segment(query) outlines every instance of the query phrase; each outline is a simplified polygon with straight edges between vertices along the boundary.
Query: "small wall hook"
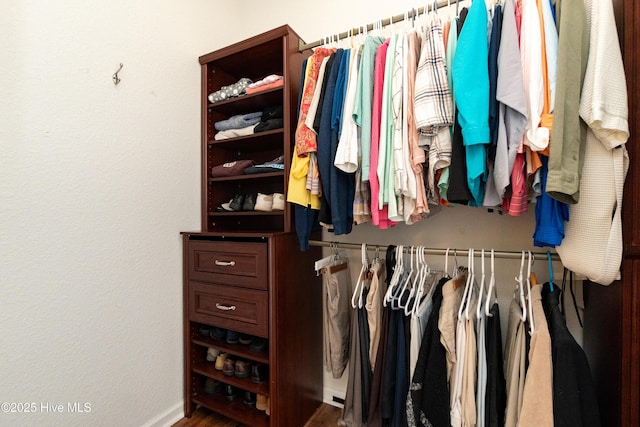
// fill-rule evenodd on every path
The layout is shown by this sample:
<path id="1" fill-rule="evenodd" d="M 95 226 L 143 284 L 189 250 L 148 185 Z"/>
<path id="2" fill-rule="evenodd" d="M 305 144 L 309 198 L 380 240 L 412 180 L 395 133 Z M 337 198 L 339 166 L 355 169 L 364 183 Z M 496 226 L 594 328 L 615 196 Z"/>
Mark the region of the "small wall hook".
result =
<path id="1" fill-rule="evenodd" d="M 123 66 L 123 63 L 120 63 L 118 70 L 113 74 L 112 79 L 114 84 L 117 85 L 119 84 L 121 80 L 118 75 L 118 73 L 122 70 Z"/>

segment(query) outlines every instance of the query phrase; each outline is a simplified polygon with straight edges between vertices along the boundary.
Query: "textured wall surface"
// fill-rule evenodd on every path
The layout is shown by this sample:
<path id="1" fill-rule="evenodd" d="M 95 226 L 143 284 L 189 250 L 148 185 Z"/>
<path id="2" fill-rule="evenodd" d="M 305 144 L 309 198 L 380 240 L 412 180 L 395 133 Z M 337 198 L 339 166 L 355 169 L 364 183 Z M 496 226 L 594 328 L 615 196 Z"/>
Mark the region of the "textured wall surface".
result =
<path id="1" fill-rule="evenodd" d="M 0 20 L 1 82 L 0 123 L 0 331 L 0 402 L 36 403 L 35 413 L 0 414 L 0 425 L 163 425 L 183 415 L 181 232 L 200 229 L 200 197 L 200 71 L 197 56 L 231 42 L 235 7 L 206 1 L 113 1 L 106 2 L 52 1 L 3 2 Z M 71 413 L 66 403 L 89 402 L 91 412 Z M 111 77 L 122 61 L 121 83 L 115 87 Z"/>

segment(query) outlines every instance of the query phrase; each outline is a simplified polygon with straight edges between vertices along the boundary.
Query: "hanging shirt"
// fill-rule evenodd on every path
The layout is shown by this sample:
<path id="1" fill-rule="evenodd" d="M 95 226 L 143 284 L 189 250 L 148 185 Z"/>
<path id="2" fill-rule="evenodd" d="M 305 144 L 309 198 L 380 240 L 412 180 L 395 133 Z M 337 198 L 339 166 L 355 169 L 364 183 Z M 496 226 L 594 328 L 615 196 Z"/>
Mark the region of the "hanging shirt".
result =
<path id="1" fill-rule="evenodd" d="M 620 277 L 619 272 L 623 250 L 621 217 L 624 183 L 629 165 L 626 143 L 629 137 L 627 89 L 623 64 L 612 5 L 610 1 L 594 2 L 590 0 L 585 2 L 591 37 L 589 56 L 580 105 L 580 115 L 589 127 L 586 135 L 585 162 L 580 188 L 580 203 L 569 207 L 571 220 L 565 227 L 565 238 L 557 250 L 564 264 L 572 270 L 600 284 L 608 285 Z"/>
<path id="2" fill-rule="evenodd" d="M 512 299 L 509 309 L 505 347 L 505 359 L 506 403 L 504 423 L 504 427 L 515 427 L 520 414 L 525 380 L 526 360 L 526 336 L 527 332 L 524 324 L 521 319 L 521 308 L 516 300 Z"/>
<path id="3" fill-rule="evenodd" d="M 374 83 L 374 73 L 376 53 L 379 46 L 384 42 L 384 38 L 379 36 L 367 36 L 362 49 L 362 54 L 359 67 L 358 79 L 356 85 L 356 90 L 353 113 L 354 122 L 361 128 L 361 151 L 362 181 L 369 181 L 370 154 L 372 127 L 372 115 Z"/>
<path id="4" fill-rule="evenodd" d="M 375 55 L 375 60 L 371 127 L 371 166 L 369 170 L 369 179 L 371 194 L 371 206 L 372 224 L 377 226 L 381 229 L 385 229 L 394 224 L 394 222 L 389 220 L 386 206 L 381 209 L 379 207 L 379 190 L 380 186 L 377 174 L 378 161 L 380 144 L 380 129 L 382 106 L 382 96 L 384 80 L 384 67 L 390 40 L 386 40 L 379 47 Z M 363 161 L 363 175 L 365 165 Z"/>
<path id="5" fill-rule="evenodd" d="M 456 98 L 458 110 L 458 119 L 461 125 L 466 154 L 467 176 L 468 186 L 473 198 L 473 205 L 481 205 L 483 200 L 483 178 L 486 166 L 486 145 L 490 142 L 488 119 L 489 92 L 487 30 L 487 13 L 484 1 L 477 0 L 472 3 L 459 38 L 453 65 L 453 79 L 456 93 L 463 95 Z"/>
<path id="6" fill-rule="evenodd" d="M 559 309 L 560 290 L 556 285 L 553 292 L 551 292 L 549 283 L 545 283 L 542 292 L 542 301 L 550 332 L 551 340 L 553 375 L 553 415 L 555 427 L 571 427 L 575 426 L 590 427 L 600 427 L 600 419 L 595 384 L 591 376 L 591 372 L 587 358 L 584 351 L 576 341 L 566 326 L 564 314 Z"/>
<path id="7" fill-rule="evenodd" d="M 527 121 L 527 109 L 522 74 L 522 65 L 520 61 L 520 53 L 514 6 L 514 0 L 505 0 L 504 7 L 502 31 L 498 56 L 498 77 L 496 89 L 496 98 L 499 103 L 498 137 L 493 175 L 497 196 L 503 199 L 510 180 L 517 152 L 521 144 Z"/>
<path id="8" fill-rule="evenodd" d="M 332 187 L 332 180 L 333 158 L 331 150 L 332 126 L 332 119 L 333 99 L 335 95 L 337 79 L 341 64 L 344 49 L 339 49 L 333 54 L 334 60 L 331 68 L 327 67 L 328 74 L 325 78 L 325 93 L 322 101 L 322 105 L 319 109 L 320 115 L 320 122 L 317 140 L 317 152 L 318 168 L 322 189 L 321 207 L 319 215 L 319 221 L 326 226 L 331 225 L 332 217 L 330 192 Z"/>
<path id="9" fill-rule="evenodd" d="M 305 124 L 306 119 L 311 101 L 316 88 L 318 73 L 324 57 L 331 55 L 331 50 L 326 48 L 316 48 L 312 56 L 308 61 L 307 72 L 303 92 L 295 138 L 296 142 L 296 151 L 298 155 L 302 157 L 306 156 L 308 152 L 317 151 L 317 146 L 316 135 Z"/>
<path id="10" fill-rule="evenodd" d="M 553 376 L 551 350 L 551 341 L 548 327 L 542 305 L 542 285 L 538 284 L 529 289 L 533 313 L 534 332 L 532 333 L 529 354 L 529 362 L 525 382 L 522 401 L 522 407 L 517 425 L 519 427 L 553 427 Z"/>
<path id="11" fill-rule="evenodd" d="M 539 18 L 536 0 L 522 0 L 522 17 L 520 43 L 521 58 L 528 117 L 524 143 L 534 151 L 544 150 L 549 145 L 549 129 L 545 127 L 539 127 L 544 103 L 544 77 L 542 73 L 546 74 L 546 67 L 543 68 L 544 39 L 541 30 L 541 22 Z"/>
<path id="12" fill-rule="evenodd" d="M 494 427 L 503 425 L 506 402 L 504 370 L 499 305 L 495 302 L 490 309 L 490 315 L 486 320 L 487 325 L 486 330 L 487 373 L 487 382 L 485 402 L 485 426 Z"/>
<path id="13" fill-rule="evenodd" d="M 340 132 L 338 145 L 334 162 L 334 166 L 346 173 L 355 173 L 359 166 L 358 159 L 358 143 L 357 126 L 353 118 L 353 112 L 355 101 L 355 97 L 359 66 L 359 53 L 361 46 L 352 50 L 350 61 L 347 83 L 347 88 L 344 103 L 344 108 L 342 118 L 342 128 Z"/>
<path id="14" fill-rule="evenodd" d="M 540 172 L 541 180 L 541 193 L 537 198 L 537 202 L 535 208 L 536 223 L 533 238 L 534 246 L 543 247 L 548 246 L 554 248 L 560 245 L 565 235 L 565 222 L 570 220 L 568 206 L 564 203 L 559 202 L 548 195 L 546 191 L 547 167 L 548 160 L 544 155 L 541 158 L 543 165 Z"/>
<path id="15" fill-rule="evenodd" d="M 377 174 L 380 185 L 378 192 L 378 209 L 382 209 L 384 205 L 387 205 L 388 211 L 388 218 L 393 221 L 403 220 L 398 215 L 394 186 L 395 165 L 393 159 L 393 128 L 394 130 L 392 111 L 392 82 L 393 68 L 397 38 L 398 34 L 392 34 L 387 52 L 385 65 L 381 111 L 380 132 L 379 155 L 377 170 Z"/>
<path id="16" fill-rule="evenodd" d="M 502 202 L 502 197 L 497 194 L 496 186 L 494 178 L 495 160 L 497 148 L 498 131 L 499 123 L 499 103 L 497 99 L 498 57 L 501 36 L 502 20 L 502 5 L 496 5 L 493 10 L 493 19 L 488 22 L 492 22 L 491 29 L 491 33 L 489 41 L 488 66 L 490 83 L 489 100 L 489 122 L 491 143 L 488 147 L 487 154 L 487 178 L 483 202 L 483 206 L 499 206 Z"/>
<path id="17" fill-rule="evenodd" d="M 566 203 L 577 203 L 579 199 L 579 186 L 584 158 L 586 127 L 579 114 L 580 96 L 586 69 L 589 46 L 589 34 L 586 18 L 584 0 L 557 0 L 556 6 L 559 19 L 559 32 L 558 63 L 556 89 L 556 102 L 554 106 L 554 131 L 551 137 L 549 160 L 549 172 L 547 182 L 547 191 L 553 198 Z"/>
<path id="18" fill-rule="evenodd" d="M 411 222 L 415 222 L 423 218 L 429 211 L 426 195 L 423 170 L 423 164 L 426 159 L 425 152 L 419 145 L 419 137 L 415 117 L 415 105 L 412 101 L 415 96 L 415 83 L 420 52 L 420 35 L 415 31 L 411 31 L 407 36 L 408 45 L 407 50 L 407 58 L 406 69 L 407 75 L 405 111 L 407 116 L 405 122 L 407 126 L 407 133 L 408 143 L 411 159 L 411 169 L 415 177 L 416 197 L 415 206 L 414 210 L 411 214 Z"/>

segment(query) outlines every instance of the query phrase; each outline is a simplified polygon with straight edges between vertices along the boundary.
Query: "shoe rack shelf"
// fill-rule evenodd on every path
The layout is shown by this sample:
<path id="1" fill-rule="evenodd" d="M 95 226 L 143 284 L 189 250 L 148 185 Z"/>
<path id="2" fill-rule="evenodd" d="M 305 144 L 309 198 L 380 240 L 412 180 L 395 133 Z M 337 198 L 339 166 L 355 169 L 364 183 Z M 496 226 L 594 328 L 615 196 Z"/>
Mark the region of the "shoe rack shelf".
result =
<path id="1" fill-rule="evenodd" d="M 288 204 L 282 212 L 219 212 L 218 208 L 240 194 L 286 194 L 297 115 L 297 100 L 300 84 L 302 60 L 309 54 L 300 53 L 298 49 L 300 38 L 286 25 L 200 57 L 202 80 L 201 112 L 202 120 L 202 230 L 206 232 L 234 230 L 254 231 L 287 232 L 293 231 L 292 209 Z M 239 114 L 258 112 L 266 107 L 283 106 L 283 127 L 240 137 L 219 140 L 215 140 L 215 123 Z M 255 82 L 271 74 L 283 75 L 283 86 L 248 95 L 243 95 L 214 103 L 209 102 L 208 95 L 224 86 L 232 85 L 242 78 L 248 78 Z M 256 165 L 271 161 L 284 154 L 284 170 L 280 172 L 259 174 L 252 176 L 243 175 L 221 178 L 211 178 L 212 167 L 239 160 L 253 160 Z"/>
<path id="2" fill-rule="evenodd" d="M 321 282 L 313 273 L 313 262 L 322 255 L 318 247 L 300 253 L 296 233 L 252 233 L 240 231 L 183 233 L 184 287 L 185 416 L 189 417 L 199 404 L 245 425 L 275 427 L 304 425 L 322 402 L 323 387 L 322 372 L 322 341 Z M 208 347 L 228 354 L 227 358 L 246 361 L 250 366 L 260 365 L 265 376 L 264 382 L 258 384 L 252 380 L 253 374 L 245 378 L 227 375 L 221 370 L 216 369 L 216 363 L 207 359 Z M 205 392 L 206 379 L 211 379 L 245 392 L 269 397 L 270 415 L 243 403 L 243 394 L 232 400 L 226 399 L 225 390 L 212 393 Z M 263 350 L 257 351 L 256 344 L 229 343 L 225 340 L 202 335 L 208 327 L 219 328 L 267 340 Z"/>
<path id="3" fill-rule="evenodd" d="M 242 401 L 242 396 L 233 401 L 226 400 L 221 394 L 206 395 L 208 394 L 199 394 L 192 399 L 194 403 L 208 408 L 245 425 L 253 427 L 270 427 L 270 417 L 263 412 L 256 409 L 248 408 Z"/>

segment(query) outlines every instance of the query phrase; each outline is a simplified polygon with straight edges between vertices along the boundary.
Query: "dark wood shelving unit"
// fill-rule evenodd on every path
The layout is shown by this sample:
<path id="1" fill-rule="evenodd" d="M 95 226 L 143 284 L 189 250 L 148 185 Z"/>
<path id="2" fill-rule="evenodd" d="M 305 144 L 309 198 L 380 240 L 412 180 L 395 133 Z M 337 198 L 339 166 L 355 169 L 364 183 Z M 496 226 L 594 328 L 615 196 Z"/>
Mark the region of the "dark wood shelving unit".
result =
<path id="1" fill-rule="evenodd" d="M 184 289 L 185 414 L 188 418 L 199 404 L 245 425 L 261 427 L 303 426 L 322 402 L 323 385 L 322 364 L 321 280 L 312 274 L 314 261 L 322 255 L 318 247 L 301 253 L 294 230 L 291 205 L 285 204 L 285 210 L 227 212 L 216 209 L 238 194 L 286 194 L 293 150 L 302 61 L 310 52 L 301 53 L 298 47 L 302 40 L 286 25 L 199 57 L 202 72 L 201 139 L 202 231 L 183 233 Z M 255 112 L 278 104 L 283 108 L 283 128 L 215 141 L 215 123 L 235 115 Z M 268 372 L 266 382 L 254 384 L 251 379 L 224 375 L 206 356 L 210 346 L 235 358 L 265 365 Z M 209 94 L 244 77 L 257 81 L 271 74 L 283 75 L 283 87 L 213 103 L 208 102 Z M 253 160 L 255 165 L 268 162 L 280 156 L 284 157 L 284 170 L 228 177 L 211 177 L 211 169 L 215 166 L 239 160 Z M 270 415 L 244 404 L 242 395 L 231 401 L 221 393 L 208 394 L 203 391 L 208 377 L 246 392 L 259 394 L 270 398 Z M 200 335 L 200 327 L 212 326 L 268 339 L 265 352 L 252 352 L 249 345 L 233 344 Z"/>

